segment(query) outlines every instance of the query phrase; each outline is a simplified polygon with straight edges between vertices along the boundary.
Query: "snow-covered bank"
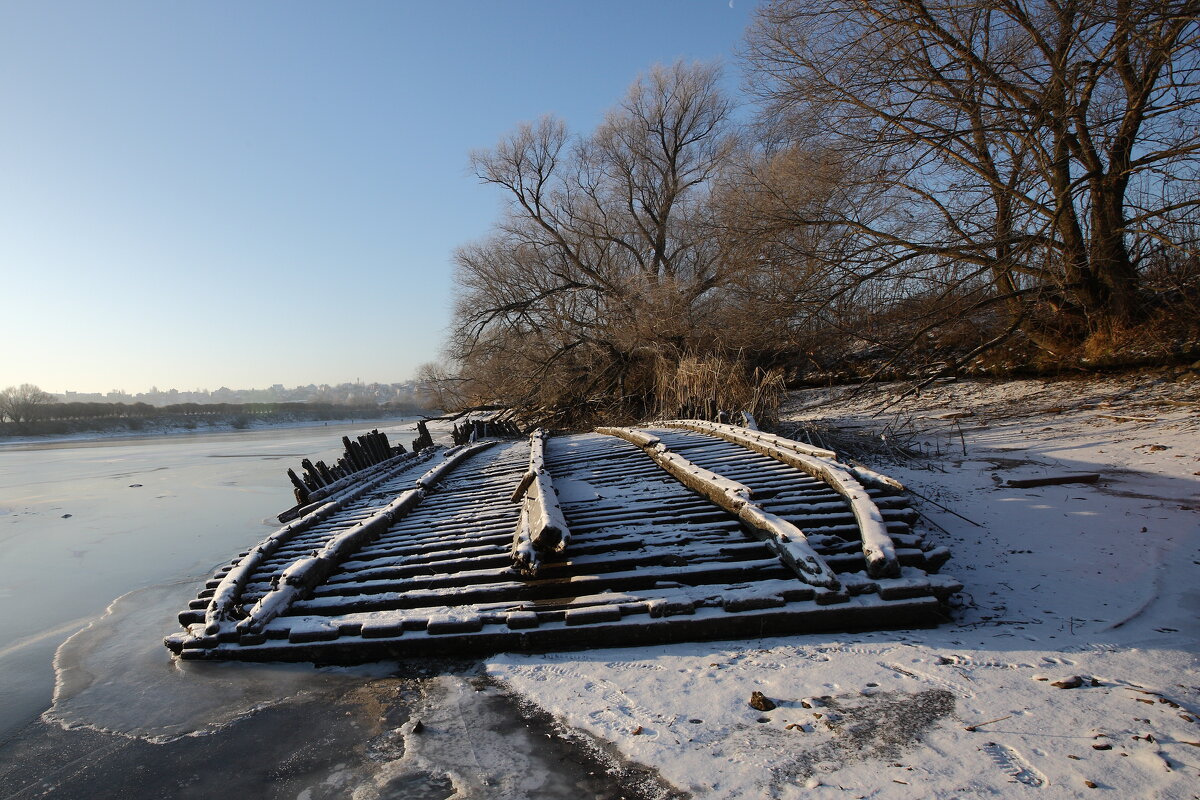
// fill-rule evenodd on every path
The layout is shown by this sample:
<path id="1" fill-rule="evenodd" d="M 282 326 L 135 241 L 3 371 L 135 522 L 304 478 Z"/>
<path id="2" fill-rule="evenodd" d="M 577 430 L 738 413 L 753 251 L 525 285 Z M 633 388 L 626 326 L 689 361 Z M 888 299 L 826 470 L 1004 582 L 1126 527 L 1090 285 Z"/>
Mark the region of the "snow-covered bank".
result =
<path id="1" fill-rule="evenodd" d="M 1200 798 L 1200 622 L 1200 478 L 1200 384 L 1149 376 L 1083 380 L 948 383 L 896 402 L 904 387 L 874 387 L 852 398 L 848 388 L 794 394 L 784 418 L 875 455 L 873 462 L 927 499 L 920 504 L 934 541 L 951 546 L 954 556 L 943 570 L 967 584 L 952 622 L 936 630 L 796 637 L 491 659 L 489 674 L 566 724 L 612 742 L 625 756 L 658 770 L 666 780 L 698 797 L 824 797 L 921 798 L 987 795 L 1077 798 L 1108 789 L 1114 797 Z M 1011 479 L 1097 474 L 1097 481 L 1014 489 Z M 760 690 L 778 706 L 764 713 L 749 706 L 750 693 Z M 900 458 L 918 450 L 928 457 Z"/>

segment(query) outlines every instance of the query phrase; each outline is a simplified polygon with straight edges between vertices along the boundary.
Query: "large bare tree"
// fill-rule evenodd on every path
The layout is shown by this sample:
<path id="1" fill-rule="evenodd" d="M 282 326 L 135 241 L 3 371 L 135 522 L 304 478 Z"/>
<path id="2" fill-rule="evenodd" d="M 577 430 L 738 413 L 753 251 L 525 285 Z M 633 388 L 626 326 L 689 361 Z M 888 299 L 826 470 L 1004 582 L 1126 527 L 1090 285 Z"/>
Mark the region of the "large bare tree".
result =
<path id="1" fill-rule="evenodd" d="M 615 400 L 644 401 L 654 382 L 643 372 L 663 351 L 686 352 L 694 341 L 705 298 L 726 279 L 705 204 L 712 181 L 735 144 L 729 103 L 719 89 L 719 70 L 713 65 L 680 63 L 655 67 L 637 79 L 621 102 L 589 137 L 571 137 L 562 121 L 550 116 L 520 126 L 491 150 L 472 154 L 472 165 L 482 181 L 503 188 L 509 200 L 507 212 L 490 237 L 458 250 L 458 296 L 450 354 L 468 366 L 479 393 L 551 404 L 598 393 Z"/>
<path id="2" fill-rule="evenodd" d="M 57 401 L 54 396 L 41 390 L 38 386 L 29 383 L 18 386 L 10 386 L 0 392 L 0 422 L 6 418 L 22 428 L 41 417 L 48 407 Z"/>
<path id="3" fill-rule="evenodd" d="M 973 294 L 972 305 L 1004 304 L 1016 326 L 1031 300 L 1051 305 L 1081 334 L 1138 321 L 1148 308 L 1141 276 L 1146 255 L 1189 245 L 1171 234 L 1172 226 L 1195 211 L 1200 134 L 1197 82 L 1200 1 L 1189 0 L 775 0 L 762 9 L 747 41 L 752 83 L 766 102 L 774 125 L 792 133 L 786 146 L 824 152 L 844 165 L 845 202 L 774 210 L 778 223 L 835 228 L 857 237 L 860 247 L 840 250 L 830 268 L 853 272 L 858 280 L 888 278 L 899 292 Z"/>

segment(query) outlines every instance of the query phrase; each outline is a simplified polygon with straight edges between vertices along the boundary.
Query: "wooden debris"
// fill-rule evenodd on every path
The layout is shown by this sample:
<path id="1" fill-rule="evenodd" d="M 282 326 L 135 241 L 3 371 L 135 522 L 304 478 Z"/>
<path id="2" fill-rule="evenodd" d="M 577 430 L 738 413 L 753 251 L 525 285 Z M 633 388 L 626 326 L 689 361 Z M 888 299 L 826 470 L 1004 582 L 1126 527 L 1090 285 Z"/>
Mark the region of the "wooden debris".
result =
<path id="1" fill-rule="evenodd" d="M 683 421 L 663 424 L 708 432 L 788 464 L 822 481 L 847 500 L 859 526 L 864 554 L 867 562 L 867 570 L 871 577 L 895 577 L 899 575 L 899 565 L 896 559 L 894 548 L 878 510 L 857 477 L 846 466 L 830 460 L 833 452 L 791 442 L 791 447 L 781 446 L 782 437 L 756 432 L 740 432 L 734 427 L 696 421 Z M 902 488 L 899 483 L 888 479 L 882 483 L 889 488 Z M 864 473 L 883 478 L 868 470 L 859 470 Z"/>
<path id="2" fill-rule="evenodd" d="M 811 547 L 803 531 L 777 516 L 765 511 L 750 500 L 750 488 L 697 466 L 686 459 L 662 447 L 658 437 L 628 428 L 597 428 L 597 432 L 619 437 L 638 445 L 661 467 L 687 487 L 698 492 L 719 506 L 736 515 L 752 529 L 803 580 L 813 585 L 837 591 L 841 584 L 828 565 Z"/>
<path id="3" fill-rule="evenodd" d="M 1007 486 L 1013 488 L 1030 488 L 1043 486 L 1081 483 L 1094 484 L 1102 477 L 1097 473 L 1081 473 L 1075 474 L 1022 479 L 1011 479 L 1007 480 Z"/>
<path id="4" fill-rule="evenodd" d="M 302 459 L 303 479 L 294 470 L 288 469 L 287 474 L 294 488 L 297 505 L 277 516 L 281 523 L 296 519 L 302 515 L 304 507 L 326 498 L 360 481 L 363 471 L 382 466 L 386 467 L 394 464 L 397 458 L 406 452 L 402 445 L 390 446 L 386 435 L 376 429 L 351 441 L 347 435 L 341 439 L 346 452 L 333 468 L 320 461 L 315 464 L 310 459 Z"/>
<path id="5" fill-rule="evenodd" d="M 1010 719 L 1013 715 L 1006 715 L 1006 716 L 964 727 L 964 731 L 973 732 L 984 726 Z"/>
<path id="6" fill-rule="evenodd" d="M 549 474 L 546 470 L 544 460 L 544 446 L 549 434 L 545 429 L 537 429 L 530 435 L 530 460 L 529 467 L 511 497 L 512 502 L 522 502 L 522 510 L 513 539 L 512 556 L 514 567 L 524 575 L 535 576 L 541 566 L 541 554 L 545 552 L 560 552 L 566 548 L 570 538 L 568 526 L 564 518 Z"/>
<path id="7" fill-rule="evenodd" d="M 459 450 L 446 459 L 436 446 L 377 464 L 318 501 L 299 507 L 300 516 L 215 574 L 179 617 L 184 632 L 168 637 L 167 645 L 183 659 L 300 660 L 346 663 L 411 656 L 629 645 L 828 630 L 936 624 L 944 618 L 942 601 L 962 585 L 934 573 L 945 556 L 924 545 L 906 497 L 877 485 L 869 490 L 902 567 L 896 577 L 870 577 L 859 524 L 842 494 L 808 473 L 712 435 L 677 429 L 634 432 L 645 448 L 611 436 L 590 434 L 556 437 L 537 432 L 528 439 Z M 539 558 L 536 574 L 521 575 L 513 564 L 513 547 L 524 516 L 528 542 Z M 828 587 L 794 567 L 802 543 L 834 581 Z M 347 458 L 380 456 L 379 440 L 352 441 Z"/>

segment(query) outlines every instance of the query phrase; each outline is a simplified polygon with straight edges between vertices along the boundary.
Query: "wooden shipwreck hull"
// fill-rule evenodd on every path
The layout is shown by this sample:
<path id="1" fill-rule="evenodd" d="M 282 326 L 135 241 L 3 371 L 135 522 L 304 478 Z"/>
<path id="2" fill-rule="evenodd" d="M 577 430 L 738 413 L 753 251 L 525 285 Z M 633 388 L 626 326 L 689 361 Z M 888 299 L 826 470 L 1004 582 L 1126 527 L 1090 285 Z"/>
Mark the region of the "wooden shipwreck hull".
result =
<path id="1" fill-rule="evenodd" d="M 692 420 L 552 437 L 538 430 L 528 440 L 490 441 L 389 457 L 295 512 L 293 520 L 216 574 L 179 618 L 185 630 L 166 638 L 167 647 L 184 659 L 298 660 L 345 664 L 409 656 L 561 649 L 935 624 L 944 618 L 944 601 L 962 585 L 936 572 L 950 553 L 925 543 L 903 486 L 881 475 L 837 461 L 831 452 L 744 428 Z"/>

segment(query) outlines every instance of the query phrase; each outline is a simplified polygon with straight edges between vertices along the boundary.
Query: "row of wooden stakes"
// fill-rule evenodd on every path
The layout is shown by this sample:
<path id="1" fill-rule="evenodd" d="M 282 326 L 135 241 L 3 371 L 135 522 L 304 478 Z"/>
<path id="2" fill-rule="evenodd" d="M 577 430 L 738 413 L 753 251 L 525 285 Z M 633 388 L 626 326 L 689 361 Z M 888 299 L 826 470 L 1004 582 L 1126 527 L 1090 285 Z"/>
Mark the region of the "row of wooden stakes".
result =
<path id="1" fill-rule="evenodd" d="M 355 441 L 346 436 L 341 437 L 346 452 L 335 464 L 329 465 L 319 460 L 315 464 L 308 458 L 301 461 L 302 477 L 289 467 L 287 474 L 293 486 L 297 502 L 302 505 L 309 502 L 319 490 L 329 488 L 364 469 L 368 468 L 406 452 L 402 444 L 391 445 L 386 434 L 374 428 L 371 432 L 358 436 Z M 412 451 L 416 452 L 433 445 L 433 439 L 424 421 L 418 421 L 417 426 L 419 436 L 412 442 Z"/>

